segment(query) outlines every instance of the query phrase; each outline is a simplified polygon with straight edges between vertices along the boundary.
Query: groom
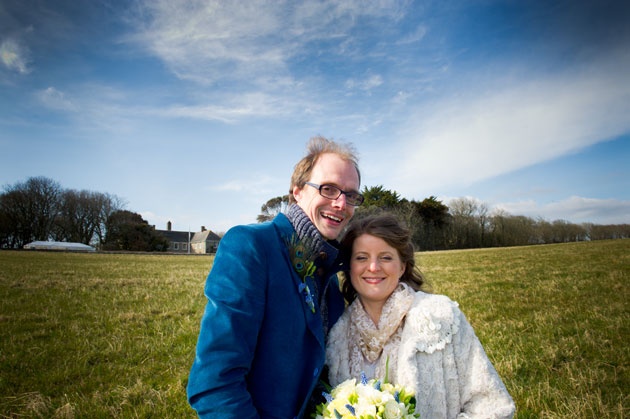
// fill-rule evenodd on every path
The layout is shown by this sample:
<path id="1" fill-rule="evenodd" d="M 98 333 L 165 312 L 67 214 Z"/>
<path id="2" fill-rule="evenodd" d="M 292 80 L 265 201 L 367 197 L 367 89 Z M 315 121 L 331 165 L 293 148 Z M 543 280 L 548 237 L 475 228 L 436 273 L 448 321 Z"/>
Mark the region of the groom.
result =
<path id="1" fill-rule="evenodd" d="M 241 418 L 285 418 L 302 417 L 310 395 L 318 381 L 324 364 L 325 335 L 344 310 L 344 301 L 339 291 L 336 273 L 340 270 L 336 239 L 354 213 L 354 208 L 364 201 L 359 193 L 360 177 L 356 156 L 350 147 L 321 137 L 310 139 L 306 155 L 295 167 L 291 180 L 290 206 L 285 214 L 279 214 L 272 222 L 231 228 L 222 239 L 205 287 L 208 302 L 201 323 L 195 358 L 190 374 L 187 391 L 189 401 L 200 417 Z"/>

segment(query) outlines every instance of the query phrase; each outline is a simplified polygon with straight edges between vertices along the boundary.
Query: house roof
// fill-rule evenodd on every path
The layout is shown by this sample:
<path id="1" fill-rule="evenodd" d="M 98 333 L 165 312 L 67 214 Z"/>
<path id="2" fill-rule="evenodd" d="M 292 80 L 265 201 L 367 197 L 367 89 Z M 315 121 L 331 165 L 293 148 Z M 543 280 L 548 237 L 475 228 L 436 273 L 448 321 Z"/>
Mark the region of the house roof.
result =
<path id="1" fill-rule="evenodd" d="M 189 232 L 185 231 L 175 231 L 161 230 L 157 230 L 155 231 L 161 234 L 165 237 L 165 238 L 171 242 L 185 242 L 187 243 L 189 239 Z M 191 233 L 190 232 L 191 238 L 193 233 Z"/>
<path id="2" fill-rule="evenodd" d="M 205 230 L 207 231 L 197 232 L 195 233 L 191 241 L 193 243 L 199 243 L 207 241 L 217 241 L 217 243 L 220 239 L 218 235 L 209 230 Z"/>

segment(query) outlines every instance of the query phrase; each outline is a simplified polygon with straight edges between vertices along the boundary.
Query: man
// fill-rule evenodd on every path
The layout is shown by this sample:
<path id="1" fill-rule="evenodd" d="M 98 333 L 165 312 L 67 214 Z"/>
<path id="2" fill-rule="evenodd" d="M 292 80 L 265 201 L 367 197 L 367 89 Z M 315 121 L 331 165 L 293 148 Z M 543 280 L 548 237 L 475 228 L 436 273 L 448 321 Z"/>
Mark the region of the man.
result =
<path id="1" fill-rule="evenodd" d="M 208 302 L 202 319 L 195 360 L 192 367 L 187 390 L 189 401 L 200 417 L 241 418 L 291 418 L 304 416 L 307 401 L 319 379 L 324 363 L 326 333 L 344 310 L 344 304 L 335 274 L 340 269 L 337 257 L 336 239 L 364 198 L 359 194 L 360 178 L 356 157 L 350 148 L 318 136 L 309 142 L 308 153 L 295 167 L 291 181 L 290 204 L 286 214 L 279 214 L 272 222 L 231 228 L 222 239 L 205 287 Z"/>

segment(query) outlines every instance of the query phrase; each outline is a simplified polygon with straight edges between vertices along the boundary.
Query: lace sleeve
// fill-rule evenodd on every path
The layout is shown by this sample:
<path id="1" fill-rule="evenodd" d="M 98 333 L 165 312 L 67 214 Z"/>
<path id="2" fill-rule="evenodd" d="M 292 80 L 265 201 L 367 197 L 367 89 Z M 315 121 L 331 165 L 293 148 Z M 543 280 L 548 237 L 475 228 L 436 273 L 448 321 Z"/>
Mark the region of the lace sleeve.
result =
<path id="1" fill-rule="evenodd" d="M 467 321 L 464 315 L 459 309 L 455 309 L 455 316 L 459 317 L 459 332 L 453 336 L 453 345 L 461 398 L 461 413 L 456 417 L 460 419 L 469 418 L 512 418 L 515 411 L 515 405 L 505 386 L 487 356 L 471 325 Z"/>

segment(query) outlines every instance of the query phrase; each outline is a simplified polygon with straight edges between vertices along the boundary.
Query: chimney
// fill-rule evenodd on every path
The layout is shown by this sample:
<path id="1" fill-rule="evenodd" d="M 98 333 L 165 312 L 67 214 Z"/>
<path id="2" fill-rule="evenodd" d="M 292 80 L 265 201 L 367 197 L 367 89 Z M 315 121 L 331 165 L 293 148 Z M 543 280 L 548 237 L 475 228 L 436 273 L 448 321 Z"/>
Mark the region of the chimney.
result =
<path id="1" fill-rule="evenodd" d="M 167 231 L 171 231 L 172 225 L 171 221 L 168 221 L 167 224 Z"/>
<path id="2" fill-rule="evenodd" d="M 201 226 L 201 232 L 205 232 L 206 230 L 205 226 Z"/>

